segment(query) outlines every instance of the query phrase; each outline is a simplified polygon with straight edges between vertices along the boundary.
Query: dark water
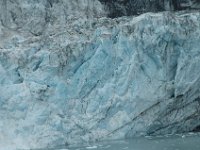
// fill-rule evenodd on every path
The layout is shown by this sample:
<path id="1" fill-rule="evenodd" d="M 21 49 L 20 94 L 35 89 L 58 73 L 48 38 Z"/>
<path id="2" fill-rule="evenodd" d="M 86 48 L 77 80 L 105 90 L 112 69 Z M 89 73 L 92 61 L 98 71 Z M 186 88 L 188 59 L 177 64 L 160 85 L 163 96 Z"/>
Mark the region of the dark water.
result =
<path id="1" fill-rule="evenodd" d="M 50 150 L 200 150 L 200 136 L 198 135 L 193 135 L 189 134 L 187 135 L 179 136 L 161 137 L 157 137 L 151 138 L 153 137 L 139 138 L 129 140 L 125 140 L 113 141 L 99 143 L 93 144 L 88 144 L 84 146 L 67 148 L 55 148 Z"/>

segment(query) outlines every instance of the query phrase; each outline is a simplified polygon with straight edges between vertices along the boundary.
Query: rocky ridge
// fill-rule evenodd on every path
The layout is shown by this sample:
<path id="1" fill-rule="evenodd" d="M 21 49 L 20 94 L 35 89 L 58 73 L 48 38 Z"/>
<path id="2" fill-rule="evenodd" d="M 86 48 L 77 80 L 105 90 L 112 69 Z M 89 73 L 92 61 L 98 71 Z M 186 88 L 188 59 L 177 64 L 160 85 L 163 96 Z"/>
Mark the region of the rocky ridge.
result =
<path id="1" fill-rule="evenodd" d="M 199 10 L 200 8 L 200 1 L 198 0 L 98 0 L 106 7 L 104 7 L 107 11 L 107 16 L 113 18 L 123 16 L 139 15 L 143 13 L 150 12 L 172 11 L 189 10 Z"/>

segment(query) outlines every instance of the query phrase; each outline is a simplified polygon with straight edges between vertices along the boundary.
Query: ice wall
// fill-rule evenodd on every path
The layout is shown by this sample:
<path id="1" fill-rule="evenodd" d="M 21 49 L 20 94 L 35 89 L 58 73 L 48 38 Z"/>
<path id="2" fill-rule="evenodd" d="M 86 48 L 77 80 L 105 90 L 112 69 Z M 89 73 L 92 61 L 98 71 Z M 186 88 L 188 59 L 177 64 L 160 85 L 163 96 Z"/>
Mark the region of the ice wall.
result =
<path id="1" fill-rule="evenodd" d="M 94 6 L 98 6 L 99 14 L 88 17 L 84 14 L 85 10 L 80 15 L 69 17 L 69 15 L 52 15 L 61 13 L 66 9 L 60 9 L 65 6 L 58 1 L 51 1 L 52 8 L 46 9 L 46 4 L 39 1 L 32 1 L 35 3 L 24 3 L 20 6 L 20 1 L 14 1 L 19 8 L 19 20 L 25 16 L 29 20 L 18 24 L 11 16 L 12 4 L 4 5 L 11 11 L 5 11 L 8 17 L 1 19 L 2 23 L 0 27 L 0 149 L 32 148 L 51 147 L 58 145 L 64 145 L 111 139 L 128 138 L 136 136 L 172 134 L 199 130 L 200 120 L 199 100 L 200 72 L 200 12 L 158 13 L 149 13 L 134 17 L 123 17 L 116 19 L 111 19 L 104 17 L 104 11 L 99 10 L 101 3 L 97 2 Z M 54 18 L 53 22 L 44 19 L 47 12 L 51 13 L 50 20 Z M 34 12 L 35 17 L 28 13 Z M 79 5 L 75 5 L 77 10 Z M 64 1 L 71 3 L 73 1 Z"/>

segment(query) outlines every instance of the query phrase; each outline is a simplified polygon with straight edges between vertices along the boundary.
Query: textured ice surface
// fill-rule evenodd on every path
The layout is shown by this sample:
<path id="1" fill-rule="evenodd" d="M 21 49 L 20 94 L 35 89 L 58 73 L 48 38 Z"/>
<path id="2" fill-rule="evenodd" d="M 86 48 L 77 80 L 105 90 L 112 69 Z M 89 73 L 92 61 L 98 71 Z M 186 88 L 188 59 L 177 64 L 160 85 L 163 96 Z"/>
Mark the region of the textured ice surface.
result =
<path id="1" fill-rule="evenodd" d="M 200 12 L 183 13 L 150 13 L 135 17 L 124 17 L 116 19 L 98 17 L 104 14 L 98 1 L 90 8 L 97 7 L 99 11 L 88 17 L 84 13 L 88 10 L 90 15 L 95 9 L 80 10 L 80 14 L 70 16 L 71 11 L 65 12 L 65 6 L 73 6 L 73 1 L 65 1 L 66 3 L 54 0 L 51 4 L 43 3 L 45 1 L 30 1 L 30 3 L 22 3 L 22 0 L 16 1 L 1 1 L 4 10 L 1 14 L 0 39 L 0 149 L 52 147 L 56 145 L 83 143 L 89 141 L 126 138 L 143 135 L 160 135 L 186 132 L 199 130 L 200 120 L 199 110 L 200 58 Z M 79 11 L 78 5 L 72 9 Z M 79 1 L 80 6 L 84 4 Z M 5 2 L 11 3 L 7 6 Z"/>

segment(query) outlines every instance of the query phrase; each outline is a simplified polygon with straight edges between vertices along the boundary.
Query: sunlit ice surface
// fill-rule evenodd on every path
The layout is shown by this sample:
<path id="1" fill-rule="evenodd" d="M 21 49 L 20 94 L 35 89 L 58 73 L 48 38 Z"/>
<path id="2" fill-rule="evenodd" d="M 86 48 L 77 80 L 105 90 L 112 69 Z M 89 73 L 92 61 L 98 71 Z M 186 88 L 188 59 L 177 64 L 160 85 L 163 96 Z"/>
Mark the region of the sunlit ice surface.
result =
<path id="1" fill-rule="evenodd" d="M 71 146 L 65 147 L 67 146 L 59 146 L 54 148 L 48 149 L 36 149 L 39 150 L 200 150 L 200 134 L 188 133 L 190 134 L 178 135 L 173 135 L 159 136 L 153 137 L 149 136 L 136 138 L 132 139 L 122 140 L 109 141 L 89 144 L 89 143 L 77 146 L 78 145 Z"/>

